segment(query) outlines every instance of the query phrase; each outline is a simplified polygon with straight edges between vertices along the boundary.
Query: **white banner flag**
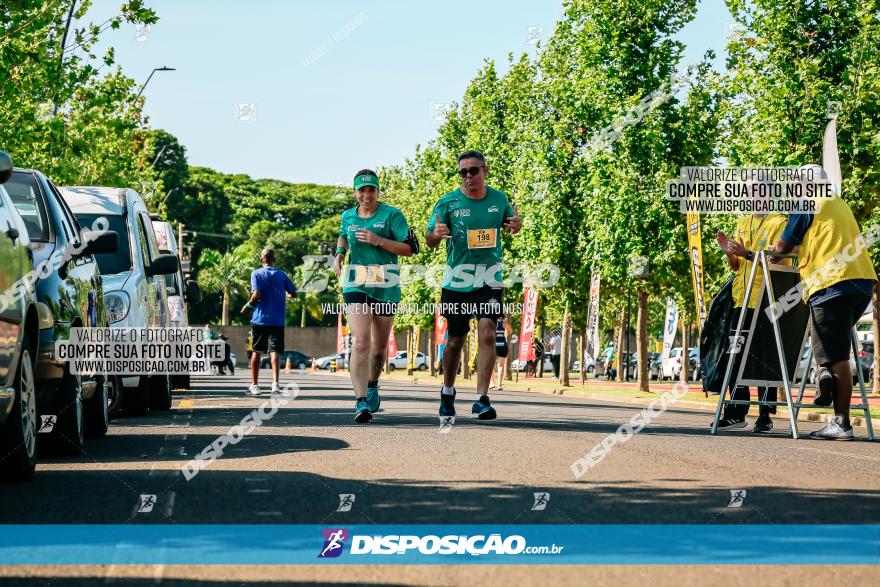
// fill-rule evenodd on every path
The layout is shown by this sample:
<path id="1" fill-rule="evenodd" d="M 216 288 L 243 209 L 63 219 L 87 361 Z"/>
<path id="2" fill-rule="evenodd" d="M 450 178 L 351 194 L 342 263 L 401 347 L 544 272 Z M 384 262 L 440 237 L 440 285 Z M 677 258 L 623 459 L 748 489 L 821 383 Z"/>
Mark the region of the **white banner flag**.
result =
<path id="1" fill-rule="evenodd" d="M 678 324 L 678 309 L 676 303 L 672 298 L 667 298 L 667 304 L 666 315 L 664 323 L 663 341 L 663 345 L 661 357 L 661 365 L 669 358 L 670 352 L 674 343 Z"/>
<path id="2" fill-rule="evenodd" d="M 829 122 L 826 128 L 823 140 L 823 159 L 822 166 L 826 174 L 828 179 L 833 185 L 837 195 L 841 195 L 842 191 L 842 177 L 837 144 L 837 139 L 836 118 L 833 117 Z"/>
<path id="3" fill-rule="evenodd" d="M 584 345 L 584 357 L 582 363 L 584 368 L 591 363 L 593 363 L 599 351 L 600 340 L 599 339 L 599 300 L 600 276 L 598 272 L 593 272 L 591 277 L 590 298 L 588 310 L 587 327 L 586 335 L 587 339 Z"/>

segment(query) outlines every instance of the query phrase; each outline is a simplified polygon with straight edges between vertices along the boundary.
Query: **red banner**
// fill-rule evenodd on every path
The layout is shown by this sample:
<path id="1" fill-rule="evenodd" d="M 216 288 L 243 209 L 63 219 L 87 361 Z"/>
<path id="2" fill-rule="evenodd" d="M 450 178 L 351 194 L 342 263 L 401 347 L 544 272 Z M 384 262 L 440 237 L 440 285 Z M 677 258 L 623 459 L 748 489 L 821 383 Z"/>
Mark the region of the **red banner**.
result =
<path id="1" fill-rule="evenodd" d="M 446 319 L 439 315 L 439 310 L 435 318 L 435 344 L 439 346 L 447 343 L 447 331 L 448 325 Z"/>
<path id="2" fill-rule="evenodd" d="M 520 338 L 520 346 L 518 359 L 522 362 L 532 360 L 536 357 L 532 345 L 533 336 L 535 329 L 535 319 L 538 301 L 538 290 L 533 288 L 526 288 L 524 295 L 524 302 Z"/>
<path id="3" fill-rule="evenodd" d="M 389 357 L 393 357 L 398 353 L 398 348 L 394 331 L 392 330 L 389 335 L 389 338 L 387 346 L 387 353 Z"/>
<path id="4" fill-rule="evenodd" d="M 345 334 L 343 325 L 342 320 L 342 314 L 341 311 L 338 315 L 337 336 L 337 353 L 343 352 L 344 348 L 344 340 Z"/>

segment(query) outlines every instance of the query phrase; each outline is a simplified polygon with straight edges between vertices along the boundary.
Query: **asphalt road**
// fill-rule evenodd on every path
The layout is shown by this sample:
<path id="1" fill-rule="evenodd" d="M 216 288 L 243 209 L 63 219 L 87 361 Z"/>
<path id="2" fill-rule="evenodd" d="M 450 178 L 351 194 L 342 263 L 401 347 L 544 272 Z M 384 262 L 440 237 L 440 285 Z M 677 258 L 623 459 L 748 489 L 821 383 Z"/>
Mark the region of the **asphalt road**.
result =
<path id="1" fill-rule="evenodd" d="M 466 385 L 459 386 L 458 418 L 451 430 L 441 432 L 437 415 L 438 389 L 396 381 L 383 384 L 382 409 L 367 426 L 353 422 L 353 399 L 347 377 L 307 373 L 282 376 L 282 382 L 297 382 L 301 394 L 189 481 L 179 468 L 270 398 L 245 396 L 246 376 L 240 371 L 236 376 L 194 378 L 194 390 L 176 396 L 172 411 L 114 421 L 106 438 L 88 442 L 88 454 L 77 458 L 45 457 L 30 484 L 0 485 L 0 523 L 225 523 L 382 524 L 481 523 L 504 524 L 589 523 L 797 524 L 812 523 L 880 523 L 880 451 L 877 443 L 794 440 L 785 435 L 786 420 L 778 419 L 774 434 L 756 435 L 744 430 L 710 437 L 708 413 L 671 408 L 628 442 L 615 446 L 605 459 L 577 481 L 570 466 L 642 407 L 530 392 L 501 392 L 492 396 L 500 419 L 484 423 L 467 418 L 475 392 Z M 438 575 L 426 575 L 425 584 L 445 584 L 457 571 L 446 569 Z M 535 492 L 550 493 L 544 510 L 533 510 Z M 340 494 L 355 495 L 350 511 L 339 511 Z M 732 491 L 745 491 L 742 507 L 729 507 Z M 153 510 L 143 512 L 141 495 L 156 495 Z M 572 573 L 572 584 L 579 584 L 593 575 Z M 677 571 L 668 576 L 679 584 L 688 584 Z M 819 425 L 802 422 L 802 435 Z M 408 575 L 414 582 L 422 572 L 413 567 Z M 750 584 L 749 569 L 736 571 Z M 152 578 L 152 569 L 137 577 Z"/>
<path id="2" fill-rule="evenodd" d="M 347 378 L 323 374 L 283 375 L 281 381 L 298 383 L 301 394 L 189 481 L 179 467 L 269 399 L 244 395 L 246 380 L 240 371 L 236 376 L 194 378 L 194 391 L 176 396 L 172 411 L 114 421 L 107 438 L 90 441 L 82 458 L 43 458 L 31 483 L 24 485 L 0 485 L 0 523 L 601 523 L 880 523 L 880 451 L 877 443 L 794 440 L 785 436 L 786 420 L 778 419 L 772 435 L 755 435 L 743 430 L 710 437 L 707 413 L 672 408 L 628 442 L 616 445 L 604 460 L 577 481 L 570 466 L 642 407 L 529 392 L 503 392 L 493 395 L 500 419 L 484 423 L 467 417 L 475 392 L 464 386 L 459 387 L 458 418 L 450 431 L 442 434 L 436 413 L 438 389 L 398 382 L 384 383 L 382 409 L 367 426 L 353 422 L 353 400 Z M 545 510 L 533 511 L 535 491 L 551 493 Z M 340 494 L 355 494 L 352 510 L 338 513 Z M 729 508 L 731 490 L 746 490 L 742 507 Z M 140 513 L 141 495 L 156 495 L 153 511 Z M 819 424 L 802 423 L 802 434 Z"/>

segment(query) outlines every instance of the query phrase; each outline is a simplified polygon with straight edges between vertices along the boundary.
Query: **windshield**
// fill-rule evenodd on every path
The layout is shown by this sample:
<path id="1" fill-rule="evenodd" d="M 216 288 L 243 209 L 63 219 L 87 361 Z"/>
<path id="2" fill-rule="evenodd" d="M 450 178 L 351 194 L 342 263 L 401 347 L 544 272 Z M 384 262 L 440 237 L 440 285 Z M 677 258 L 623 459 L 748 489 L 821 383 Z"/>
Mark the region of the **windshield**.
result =
<path id="1" fill-rule="evenodd" d="M 111 253 L 100 253 L 94 255 L 102 275 L 116 274 L 131 270 L 132 264 L 127 228 L 124 215 L 80 213 L 75 215 L 82 226 L 92 226 L 97 219 L 102 217 L 106 219 L 109 224 L 109 230 L 118 233 L 118 247 L 116 251 Z"/>
<path id="2" fill-rule="evenodd" d="M 11 179 L 4 185 L 12 202 L 25 224 L 30 240 L 35 241 L 49 241 L 48 217 L 42 199 L 39 194 L 36 179 L 32 173 L 13 173 Z"/>

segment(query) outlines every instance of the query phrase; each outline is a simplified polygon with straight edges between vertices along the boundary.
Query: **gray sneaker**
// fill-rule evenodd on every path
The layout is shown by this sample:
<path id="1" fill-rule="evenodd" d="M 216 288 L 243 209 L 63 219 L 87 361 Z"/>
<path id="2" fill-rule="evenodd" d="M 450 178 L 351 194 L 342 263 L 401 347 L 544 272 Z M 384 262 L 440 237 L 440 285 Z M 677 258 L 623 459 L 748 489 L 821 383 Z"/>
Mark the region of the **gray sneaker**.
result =
<path id="1" fill-rule="evenodd" d="M 834 416 L 828 424 L 822 429 L 813 432 L 809 435 L 811 439 L 826 440 L 851 440 L 854 438 L 852 428 L 850 424 L 843 424 L 842 418 L 838 416 Z"/>

